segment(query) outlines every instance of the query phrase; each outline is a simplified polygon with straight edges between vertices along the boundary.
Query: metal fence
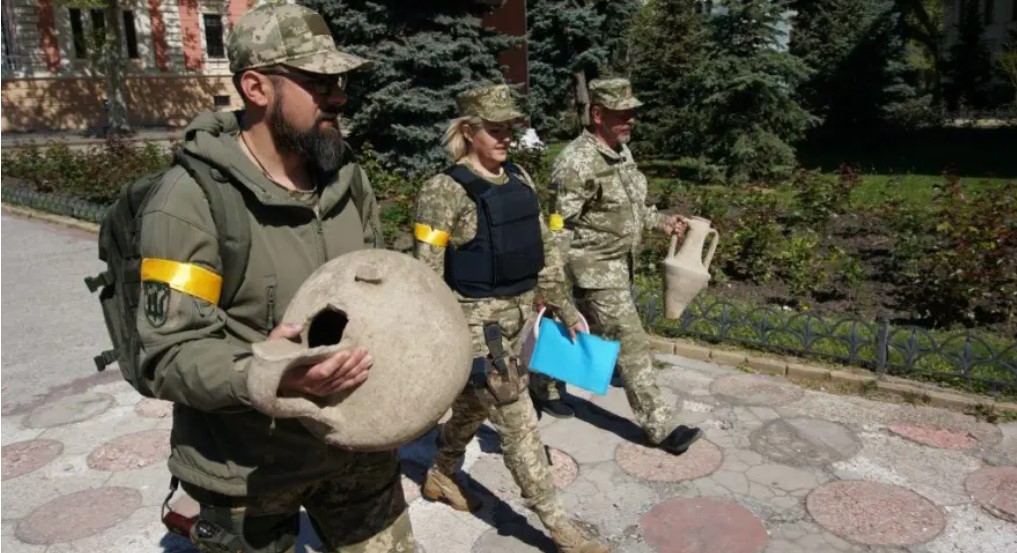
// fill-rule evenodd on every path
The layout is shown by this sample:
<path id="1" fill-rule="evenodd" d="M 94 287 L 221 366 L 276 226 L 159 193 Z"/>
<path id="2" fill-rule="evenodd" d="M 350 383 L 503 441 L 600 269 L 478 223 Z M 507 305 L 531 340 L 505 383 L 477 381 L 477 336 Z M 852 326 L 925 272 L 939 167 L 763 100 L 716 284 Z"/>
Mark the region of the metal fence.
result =
<path id="1" fill-rule="evenodd" d="M 1017 393 L 1017 342 L 1000 337 L 983 335 L 972 331 L 944 332 L 912 326 L 891 324 L 888 320 L 866 321 L 851 317 L 832 317 L 789 311 L 776 307 L 741 307 L 733 303 L 700 295 L 685 311 L 679 321 L 663 318 L 662 292 L 658 290 L 640 289 L 634 292 L 640 313 L 648 327 L 657 334 L 670 337 L 691 337 L 711 342 L 734 344 L 803 357 L 824 359 L 848 365 L 868 368 L 880 374 L 929 377 L 941 380 L 959 380 L 975 385 L 981 391 Z M 107 207 L 69 196 L 38 192 L 29 187 L 0 187 L 0 199 L 6 203 L 23 206 L 96 223 L 100 222 Z"/>
<path id="2" fill-rule="evenodd" d="M 678 321 L 663 318 L 662 292 L 642 289 L 636 292 L 637 304 L 645 323 L 655 333 L 671 337 L 691 337 L 711 342 L 737 344 L 757 349 L 809 358 L 817 358 L 870 369 L 880 374 L 927 377 L 942 381 L 965 381 L 981 391 L 1017 392 L 1017 341 L 970 331 L 945 332 L 912 326 L 891 324 L 890 320 L 868 321 L 853 317 L 832 317 L 784 310 L 778 307 L 741 307 L 733 303 L 700 295 L 684 312 Z"/>
<path id="3" fill-rule="evenodd" d="M 108 207 L 71 196 L 53 193 L 40 192 L 28 187 L 20 186 L 2 186 L 0 190 L 0 200 L 9 204 L 27 207 L 55 214 L 74 218 L 98 224 Z"/>

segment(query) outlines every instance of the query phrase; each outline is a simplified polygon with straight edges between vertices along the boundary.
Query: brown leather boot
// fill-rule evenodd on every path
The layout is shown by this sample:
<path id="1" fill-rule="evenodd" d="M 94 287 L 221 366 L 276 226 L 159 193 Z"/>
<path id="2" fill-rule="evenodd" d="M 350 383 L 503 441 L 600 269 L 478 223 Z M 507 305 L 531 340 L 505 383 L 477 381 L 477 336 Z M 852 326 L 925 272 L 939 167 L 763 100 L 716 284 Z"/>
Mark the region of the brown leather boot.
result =
<path id="1" fill-rule="evenodd" d="M 477 497 L 467 492 L 465 488 L 457 482 L 455 478 L 444 474 L 432 468 L 427 473 L 427 477 L 422 489 L 422 495 L 426 498 L 433 501 L 443 501 L 456 510 L 463 511 L 475 511 L 482 506 L 482 501 Z"/>
<path id="2" fill-rule="evenodd" d="M 610 550 L 607 545 L 598 541 L 584 528 L 577 522 L 569 519 L 565 523 L 549 529 L 551 537 L 561 553 L 608 553 Z"/>

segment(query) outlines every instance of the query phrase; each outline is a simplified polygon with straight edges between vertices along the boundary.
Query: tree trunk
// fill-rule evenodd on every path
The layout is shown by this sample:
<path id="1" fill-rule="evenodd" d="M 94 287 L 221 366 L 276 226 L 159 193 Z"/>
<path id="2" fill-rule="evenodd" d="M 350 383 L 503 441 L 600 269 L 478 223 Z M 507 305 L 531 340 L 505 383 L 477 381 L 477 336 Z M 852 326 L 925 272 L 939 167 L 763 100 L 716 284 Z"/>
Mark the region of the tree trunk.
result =
<path id="1" fill-rule="evenodd" d="M 105 84 L 107 100 L 108 127 L 107 132 L 117 134 L 130 132 L 127 108 L 125 62 L 120 4 L 120 0 L 108 0 L 105 10 L 105 16 L 107 27 L 107 36 L 104 51 L 103 69 L 105 74 Z"/>
<path id="2" fill-rule="evenodd" d="M 589 99 L 585 71 L 580 70 L 574 73 L 576 84 L 576 106 L 579 113 L 579 119 L 583 128 L 587 128 L 590 124 L 589 105 Z"/>

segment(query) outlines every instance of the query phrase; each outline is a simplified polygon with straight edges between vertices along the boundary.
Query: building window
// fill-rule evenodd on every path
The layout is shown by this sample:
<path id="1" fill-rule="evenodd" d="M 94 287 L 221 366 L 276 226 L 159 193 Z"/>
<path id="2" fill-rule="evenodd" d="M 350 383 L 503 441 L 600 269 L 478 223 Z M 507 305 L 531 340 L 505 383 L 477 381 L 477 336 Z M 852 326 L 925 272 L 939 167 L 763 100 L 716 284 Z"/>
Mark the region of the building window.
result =
<path id="1" fill-rule="evenodd" d="M 139 59 L 139 55 L 134 15 L 132 11 L 126 9 L 123 13 L 123 33 L 125 45 L 128 57 L 132 59 Z"/>
<path id="2" fill-rule="evenodd" d="M 203 14 L 203 18 L 205 34 L 206 51 L 207 57 L 211 59 L 218 58 L 225 58 L 225 51 L 223 38 L 224 32 L 222 21 L 222 16 L 218 14 Z"/>
<path id="3" fill-rule="evenodd" d="M 106 25 L 105 14 L 103 10 L 93 9 L 90 12 L 92 37 L 96 45 L 101 48 L 105 44 L 106 34 Z"/>
<path id="4" fill-rule="evenodd" d="M 2 47 L 3 61 L 2 70 L 5 75 L 9 71 L 15 71 L 20 69 L 20 60 L 15 33 L 16 29 L 11 14 L 10 3 L 5 0 L 2 4 Z"/>
<path id="5" fill-rule="evenodd" d="M 989 25 L 993 23 L 994 5 L 994 0 L 984 0 L 983 8 L 984 24 Z"/>
<path id="6" fill-rule="evenodd" d="M 77 8 L 70 8 L 69 12 L 75 58 L 79 59 L 83 59 L 87 57 L 87 49 L 82 18 L 81 10 Z"/>
<path id="7" fill-rule="evenodd" d="M 229 95 L 213 95 L 213 103 L 215 107 L 225 107 L 231 104 Z"/>

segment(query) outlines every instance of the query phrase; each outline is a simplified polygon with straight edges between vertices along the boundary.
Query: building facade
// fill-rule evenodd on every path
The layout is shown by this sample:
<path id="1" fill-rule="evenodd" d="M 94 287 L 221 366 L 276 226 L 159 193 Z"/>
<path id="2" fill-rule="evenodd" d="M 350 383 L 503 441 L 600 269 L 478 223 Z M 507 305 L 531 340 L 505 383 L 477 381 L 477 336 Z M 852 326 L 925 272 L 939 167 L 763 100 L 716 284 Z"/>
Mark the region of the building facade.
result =
<path id="1" fill-rule="evenodd" d="M 126 86 L 129 121 L 132 126 L 184 126 L 196 112 L 236 109 L 243 105 L 232 84 L 225 47 L 233 24 L 257 0 L 119 0 L 119 20 L 122 30 L 124 55 L 128 58 Z M 0 112 L 0 131 L 9 132 L 98 129 L 107 125 L 104 79 L 93 71 L 89 58 L 96 46 L 93 37 L 105 28 L 104 10 L 69 7 L 58 0 L 2 0 L 2 108 Z M 510 35 L 526 35 L 525 0 L 503 0 L 491 3 L 501 7 L 484 20 L 484 24 Z M 527 83 L 525 46 L 502 55 L 509 81 Z"/>
<path id="2" fill-rule="evenodd" d="M 119 0 L 124 52 L 128 59 L 127 98 L 132 126 L 183 126 L 197 111 L 234 108 L 241 105 L 229 77 L 225 46 L 232 23 L 250 6 L 249 0 Z M 90 50 L 95 48 L 93 37 L 105 27 L 104 11 L 74 8 L 52 0 L 2 0 L 3 18 L 2 113 L 2 131 L 73 130 L 103 127 L 106 123 L 104 80 L 94 73 L 89 58 Z"/>

